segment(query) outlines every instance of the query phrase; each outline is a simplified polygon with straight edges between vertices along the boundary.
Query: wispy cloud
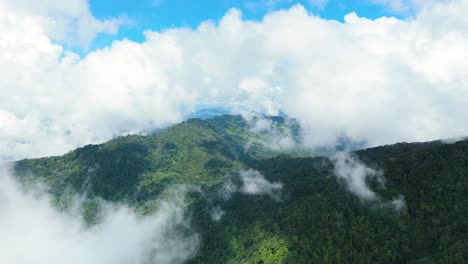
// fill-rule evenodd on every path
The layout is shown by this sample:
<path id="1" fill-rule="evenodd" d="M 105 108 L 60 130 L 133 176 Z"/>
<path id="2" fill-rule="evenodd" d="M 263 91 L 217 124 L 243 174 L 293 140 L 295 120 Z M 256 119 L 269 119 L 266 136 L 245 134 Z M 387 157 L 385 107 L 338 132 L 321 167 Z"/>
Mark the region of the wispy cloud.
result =
<path id="1" fill-rule="evenodd" d="M 236 183 L 230 179 L 225 182 L 222 187 L 218 191 L 218 197 L 222 201 L 226 201 L 231 199 L 234 194 L 239 193 L 250 195 L 264 195 L 268 196 L 278 202 L 281 201 L 283 188 L 283 184 L 280 182 L 271 182 L 266 179 L 259 171 L 251 169 L 245 170 L 239 170 L 238 175 L 240 180 L 240 184 Z M 211 207 L 209 212 L 213 221 L 220 221 L 225 214 L 225 212 L 219 204 Z"/>
<path id="2" fill-rule="evenodd" d="M 256 142 L 274 150 L 290 150 L 298 147 L 299 143 L 299 139 L 294 136 L 291 127 L 294 123 L 289 119 L 285 119 L 284 125 L 275 124 L 272 120 L 259 115 L 244 112 L 243 116 L 246 121 L 248 125 L 248 132 L 262 136 L 261 137 L 261 141 Z M 245 147 L 247 151 L 255 141 L 252 137 Z M 275 113 L 276 116 L 279 113 Z"/>
<path id="3" fill-rule="evenodd" d="M 328 4 L 328 0 L 309 0 L 309 5 L 314 9 L 316 9 L 320 11 L 324 9 L 327 5 Z"/>
<path id="4" fill-rule="evenodd" d="M 240 177 L 242 181 L 242 185 L 240 189 L 240 192 L 251 195 L 267 195 L 271 197 L 276 200 L 280 200 L 282 190 L 283 186 L 282 183 L 276 182 L 271 182 L 265 179 L 262 174 L 255 170 L 250 169 L 240 172 Z"/>
<path id="5" fill-rule="evenodd" d="M 390 11 L 398 14 L 413 13 L 417 13 L 421 9 L 425 7 L 434 5 L 439 4 L 446 4 L 450 2 L 454 2 L 459 0 L 369 0 L 374 4 L 380 5 L 386 8 Z"/>
<path id="6" fill-rule="evenodd" d="M 339 180 L 343 181 L 348 189 L 350 191 L 356 195 L 360 198 L 364 200 L 373 200 L 377 199 L 377 194 L 368 187 L 367 182 L 368 178 L 376 178 L 383 186 L 385 180 L 381 171 L 375 170 L 368 167 L 361 162 L 357 159 L 346 152 L 339 152 L 330 157 L 334 164 L 334 168 L 335 174 Z"/>
<path id="7" fill-rule="evenodd" d="M 256 0 L 258 1 L 245 0 L 243 3 L 244 7 L 253 12 L 262 11 L 271 11 L 275 9 L 280 5 L 289 4 L 293 2 L 292 0 Z"/>
<path id="8" fill-rule="evenodd" d="M 385 179 L 382 171 L 370 168 L 349 152 L 338 152 L 330 157 L 331 161 L 333 162 L 335 175 L 339 181 L 345 185 L 347 189 L 358 197 L 362 202 L 369 202 L 380 207 L 385 207 L 394 209 L 395 211 L 399 211 L 406 207 L 405 197 L 401 195 L 389 201 L 385 201 L 381 196 L 374 191 L 367 185 L 370 180 L 375 180 L 383 188 L 385 187 L 386 179 Z"/>

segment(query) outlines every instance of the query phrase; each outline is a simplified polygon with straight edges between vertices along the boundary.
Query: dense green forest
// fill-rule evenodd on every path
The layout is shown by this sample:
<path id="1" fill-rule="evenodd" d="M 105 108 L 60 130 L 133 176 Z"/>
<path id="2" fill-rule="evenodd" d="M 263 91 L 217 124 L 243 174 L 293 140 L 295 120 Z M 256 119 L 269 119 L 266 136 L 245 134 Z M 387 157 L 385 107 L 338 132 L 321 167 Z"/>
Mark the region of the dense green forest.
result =
<path id="1" fill-rule="evenodd" d="M 131 135 L 117 138 L 101 145 L 89 145 L 58 157 L 22 160 L 15 163 L 15 170 L 24 184 L 38 180 L 47 183 L 58 207 L 66 207 L 68 198 L 74 193 L 86 194 L 87 200 L 82 206 L 84 217 L 91 225 L 100 219 L 98 199 L 129 204 L 144 214 L 150 214 L 154 208 L 151 202 L 161 198 L 167 188 L 176 185 L 197 185 L 201 191 L 187 193 L 192 227 L 202 237 L 198 252 L 189 262 L 194 263 L 464 263 L 468 258 L 468 139 L 446 144 L 439 141 L 424 143 L 403 143 L 355 151 L 351 154 L 370 167 L 381 171 L 386 182 L 384 187 L 368 178 L 367 184 L 379 196 L 379 201 L 364 201 L 351 192 L 335 177 L 334 164 L 326 155 L 331 154 L 329 149 L 278 148 L 269 144 L 277 139 L 271 134 L 289 137 L 295 143 L 300 144 L 300 128 L 294 121 L 277 117 L 268 117 L 271 126 L 268 131 L 253 131 L 249 123 L 240 117 L 224 115 L 213 119 L 192 119 L 155 134 L 147 136 Z M 251 195 L 240 191 L 229 193 L 229 198 L 223 196 L 229 184 L 239 185 L 242 180 L 239 172 L 249 168 L 257 170 L 268 182 L 282 184 L 279 195 Z M 387 203 L 396 197 L 404 197 L 405 206 L 396 209 Z M 212 216 L 215 210 L 224 212 L 217 218 Z"/>

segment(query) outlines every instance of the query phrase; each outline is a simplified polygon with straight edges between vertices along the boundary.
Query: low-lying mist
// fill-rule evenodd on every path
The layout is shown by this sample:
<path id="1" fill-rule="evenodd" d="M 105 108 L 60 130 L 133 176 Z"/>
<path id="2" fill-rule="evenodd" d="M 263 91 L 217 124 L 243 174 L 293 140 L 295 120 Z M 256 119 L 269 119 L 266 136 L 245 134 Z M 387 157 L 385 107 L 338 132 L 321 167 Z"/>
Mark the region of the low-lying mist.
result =
<path id="1" fill-rule="evenodd" d="M 60 211 L 52 205 L 51 197 L 38 187 L 25 189 L 18 182 L 7 165 L 0 165 L 0 233 L 2 237 L 0 241 L 0 263 L 19 264 L 66 264 L 108 264 L 183 263 L 197 252 L 200 237 L 190 229 L 190 222 L 185 213 L 185 205 L 183 195 L 177 195 L 170 200 L 162 201 L 157 209 L 153 214 L 146 216 L 140 216 L 129 207 L 122 205 L 104 204 L 101 221 L 96 225 L 88 226 L 78 210 L 70 209 Z"/>
<path id="2" fill-rule="evenodd" d="M 368 186 L 368 179 L 375 179 L 379 184 L 381 188 L 385 188 L 386 180 L 382 171 L 374 169 L 369 167 L 352 154 L 348 152 L 338 152 L 333 155 L 330 158 L 334 165 L 334 172 L 339 182 L 343 183 L 347 189 L 358 197 L 361 201 L 373 203 L 375 205 L 393 208 L 398 211 L 405 207 L 406 205 L 404 197 L 401 195 L 390 201 L 383 201 L 382 197 Z"/>
<path id="3" fill-rule="evenodd" d="M 238 172 L 239 176 L 240 182 L 237 184 L 230 180 L 228 180 L 223 184 L 222 188 L 218 190 L 218 198 L 225 201 L 230 200 L 235 193 L 241 193 L 245 195 L 264 195 L 268 196 L 278 202 L 280 202 L 282 197 L 283 188 L 283 184 L 280 182 L 271 182 L 266 179 L 259 171 L 252 169 L 243 169 Z M 225 212 L 220 205 L 218 205 L 210 208 L 210 213 L 212 220 L 217 221 L 221 220 L 225 213 Z"/>

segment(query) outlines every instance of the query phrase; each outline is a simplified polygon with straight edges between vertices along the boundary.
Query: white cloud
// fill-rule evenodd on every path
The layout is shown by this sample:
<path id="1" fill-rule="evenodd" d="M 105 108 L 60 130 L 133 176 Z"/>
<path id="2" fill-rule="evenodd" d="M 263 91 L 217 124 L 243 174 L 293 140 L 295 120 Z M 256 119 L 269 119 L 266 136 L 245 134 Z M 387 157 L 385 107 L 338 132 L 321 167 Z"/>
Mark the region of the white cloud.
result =
<path id="1" fill-rule="evenodd" d="M 271 121 L 267 119 L 259 117 L 261 118 L 259 118 L 252 120 L 253 125 L 250 127 L 249 131 L 253 133 L 267 133 L 272 130 L 272 125 L 273 125 Z"/>
<path id="2" fill-rule="evenodd" d="M 367 186 L 367 178 L 375 178 L 383 184 L 384 180 L 382 172 L 372 169 L 368 167 L 357 159 L 346 152 L 339 152 L 330 157 L 334 164 L 334 170 L 336 177 L 346 185 L 347 189 L 353 193 L 361 199 L 370 201 L 378 199 L 378 195 Z"/>
<path id="3" fill-rule="evenodd" d="M 217 222 L 221 220 L 225 213 L 225 212 L 220 206 L 216 206 L 212 208 L 211 208 L 209 212 L 212 220 Z"/>
<path id="4" fill-rule="evenodd" d="M 241 193 L 249 195 L 264 195 L 268 196 L 276 201 L 281 201 L 283 186 L 282 182 L 271 182 L 264 178 L 262 174 L 256 170 L 250 169 L 245 170 L 240 170 L 239 172 L 240 184 L 236 184 L 231 180 L 227 180 L 223 185 L 218 191 L 218 197 L 225 201 L 230 200 L 235 193 Z M 226 212 L 222 208 L 222 207 L 218 205 L 216 206 L 212 206 L 209 210 L 210 215 L 212 220 L 217 222 L 220 221 Z"/>
<path id="5" fill-rule="evenodd" d="M 142 263 L 182 263 L 195 254 L 199 243 L 199 236 L 191 232 L 184 234 L 176 230 L 190 230 L 189 222 L 184 215 L 184 204 L 182 199 L 162 202 L 158 210 L 150 216 L 140 217 L 127 207 L 107 205 L 101 222 L 95 226 L 85 227 L 79 212 L 59 211 L 53 207 L 47 195 L 43 194 L 38 196 L 38 192 L 25 192 L 12 177 L 7 169 L 3 165 L 0 169 L 0 230 L 2 236 L 0 243 L 0 263 L 21 264 L 33 263 L 42 264 L 57 264 L 61 263 L 80 264 L 85 263 L 94 264 L 129 263 L 135 264 Z"/>
<path id="6" fill-rule="evenodd" d="M 371 0 L 370 2 L 374 4 L 380 5 L 386 8 L 390 11 L 397 13 L 405 13 L 407 14 L 413 12 L 417 12 L 426 7 L 431 6 L 438 4 L 445 4 L 458 1 L 459 0 Z"/>
<path id="7" fill-rule="evenodd" d="M 370 202 L 375 206 L 392 209 L 397 212 L 398 212 L 406 208 L 406 204 L 404 196 L 400 195 L 390 200 L 385 201 L 381 196 L 369 188 L 367 183 L 369 179 L 374 179 L 379 183 L 381 187 L 385 188 L 386 179 L 385 179 L 382 171 L 373 169 L 367 166 L 356 157 L 348 152 L 338 152 L 329 158 L 333 162 L 335 175 L 341 184 L 342 182 L 349 191 L 356 195 L 361 201 Z"/>
<path id="8" fill-rule="evenodd" d="M 240 170 L 239 175 L 241 182 L 240 186 L 236 184 L 230 180 L 226 181 L 221 188 L 218 193 L 219 197 L 224 200 L 230 200 L 233 194 L 238 192 L 251 195 L 267 195 L 276 200 L 279 200 L 282 192 L 283 184 L 279 182 L 271 182 L 264 178 L 264 177 L 261 173 L 257 171 L 252 169 L 246 170 Z"/>
<path id="9" fill-rule="evenodd" d="M 298 119 L 305 128 L 307 145 L 332 144 L 338 135 L 345 135 L 357 140 L 367 140 L 370 146 L 401 141 L 418 141 L 465 136 L 468 132 L 468 123 L 460 121 L 468 114 L 467 63 L 468 29 L 468 0 L 425 6 L 413 19 L 399 20 L 394 18 L 366 19 L 354 14 L 348 15 L 344 24 L 310 15 L 302 6 L 271 13 L 260 22 L 244 21 L 239 11 L 231 10 L 218 23 L 204 22 L 197 29 L 177 28 L 160 32 L 146 31 L 146 42 L 136 43 L 128 40 L 116 41 L 109 47 L 92 52 L 82 59 L 53 42 L 47 19 L 42 13 L 50 9 L 21 8 L 10 0 L 0 3 L 0 111 L 0 118 L 7 121 L 0 123 L 0 156 L 11 159 L 59 154 L 88 143 L 98 143 L 124 133 L 141 133 L 182 120 L 185 113 L 200 105 L 222 105 L 227 108 L 246 109 L 256 112 L 277 113 L 279 109 Z M 72 18 L 86 13 L 87 7 L 78 0 L 72 9 L 58 4 L 59 14 Z"/>
<path id="10" fill-rule="evenodd" d="M 242 181 L 242 185 L 239 190 L 243 193 L 251 195 L 267 195 L 277 200 L 280 199 L 283 186 L 282 183 L 276 182 L 270 182 L 266 179 L 265 179 L 261 173 L 252 169 L 240 171 L 240 176 Z"/>
<path id="11" fill-rule="evenodd" d="M 291 4 L 292 0 L 256 0 L 254 1 L 250 0 L 246 0 L 244 1 L 243 2 L 243 6 L 253 12 L 264 11 L 264 10 L 271 11 L 275 9 L 279 6 L 287 4 Z"/>
<path id="12" fill-rule="evenodd" d="M 406 202 L 404 196 L 400 195 L 402 196 L 399 196 L 394 199 L 389 203 L 392 208 L 396 211 L 400 211 L 406 208 Z"/>
<path id="13" fill-rule="evenodd" d="M 328 4 L 328 0 L 309 0 L 309 5 L 314 8 L 319 10 L 323 10 L 326 6 Z"/>
<path id="14" fill-rule="evenodd" d="M 233 194 L 237 192 L 238 190 L 238 186 L 231 181 L 229 180 L 225 182 L 222 187 L 219 191 L 218 193 L 219 197 L 223 199 L 224 200 L 230 200 Z"/>
<path id="15" fill-rule="evenodd" d="M 242 113 L 243 117 L 249 125 L 248 132 L 262 135 L 262 140 L 256 143 L 259 143 L 274 150 L 290 150 L 298 146 L 298 142 L 294 137 L 290 127 L 292 121 L 288 119 L 285 120 L 285 126 L 278 125 L 274 124 L 272 120 L 265 118 L 260 115 L 253 113 L 247 112 Z M 245 148 L 249 149 L 253 143 L 254 143 L 255 139 L 250 139 L 250 141 L 246 144 Z"/>
<path id="16" fill-rule="evenodd" d="M 80 46 L 86 48 L 98 33 L 116 34 L 120 26 L 131 21 L 125 16 L 103 20 L 100 20 L 93 16 L 89 8 L 88 0 L 45 0 L 41 1 L 21 0 L 0 0 L 0 9 L 7 13 L 7 19 L 13 18 L 18 20 L 34 18 L 40 25 L 48 37 L 71 46 Z"/>
<path id="17" fill-rule="evenodd" d="M 409 11 L 413 6 L 411 2 L 412 1 L 400 0 L 372 0 L 371 2 L 375 4 L 378 4 L 386 7 L 390 10 L 398 13 L 405 12 Z"/>

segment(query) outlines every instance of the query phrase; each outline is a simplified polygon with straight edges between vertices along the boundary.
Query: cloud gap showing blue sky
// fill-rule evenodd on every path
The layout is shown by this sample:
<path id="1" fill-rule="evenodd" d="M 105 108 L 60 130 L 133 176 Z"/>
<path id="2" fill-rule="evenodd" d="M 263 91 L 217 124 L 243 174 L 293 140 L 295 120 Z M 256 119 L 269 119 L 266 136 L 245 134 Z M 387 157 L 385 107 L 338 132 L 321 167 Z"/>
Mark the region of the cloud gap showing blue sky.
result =
<path id="1" fill-rule="evenodd" d="M 251 112 L 272 115 L 283 113 L 298 119 L 304 129 L 306 145 L 333 144 L 338 136 L 345 136 L 354 140 L 368 142 L 370 146 L 406 141 L 419 141 L 466 136 L 468 125 L 461 121 L 468 113 L 467 64 L 468 26 L 465 15 L 468 10 L 468 1 L 426 1 L 425 7 L 418 1 L 407 2 L 418 12 L 405 18 L 387 17 L 372 19 L 361 16 L 358 11 L 345 14 L 343 22 L 323 18 L 307 6 L 284 1 L 285 7 L 266 9 L 254 20 L 242 9 L 231 8 L 219 18 L 184 27 L 176 26 L 163 30 L 145 30 L 143 42 L 119 38 L 120 29 L 134 26 L 134 15 L 120 12 L 97 15 L 92 2 L 81 0 L 48 0 L 41 3 L 25 0 L 0 0 L 0 37 L 2 45 L 0 56 L 1 87 L 0 108 L 0 159 L 7 160 L 62 154 L 77 147 L 92 143 L 100 143 L 118 136 L 133 133 L 144 134 L 181 121 L 192 111 L 201 107 L 222 106 L 235 113 Z M 92 51 L 91 41 L 98 35 L 114 36 L 112 44 Z M 71 51 L 67 45 L 59 43 L 74 43 L 91 47 L 84 57 Z M 388 2 L 374 0 L 371 5 L 389 9 Z M 325 7 L 334 6 L 331 0 Z M 161 8 L 162 1 L 153 8 Z"/>
<path id="2" fill-rule="evenodd" d="M 372 19 L 384 16 L 393 16 L 399 18 L 413 17 L 421 6 L 422 1 L 414 0 L 371 0 L 361 1 L 339 0 L 304 0 L 300 1 L 284 0 L 262 0 L 258 1 L 244 0 L 211 0 L 197 1 L 177 0 L 173 1 L 161 0 L 142 0 L 136 1 L 116 0 L 111 3 L 105 0 L 89 0 L 90 11 L 99 19 L 107 19 L 111 17 L 118 17 L 124 15 L 130 18 L 132 22 L 121 28 L 117 35 L 111 35 L 99 34 L 91 46 L 92 50 L 110 45 L 114 39 L 127 38 L 142 43 L 145 39 L 142 33 L 146 30 L 158 31 L 176 27 L 186 27 L 195 28 L 202 22 L 208 20 L 218 21 L 232 8 L 241 10 L 245 19 L 259 21 L 270 12 L 291 7 L 299 3 L 310 12 L 323 18 L 344 22 L 344 16 L 351 12 L 355 12 L 361 16 Z M 75 47 L 71 47 L 83 54 L 87 52 Z"/>

